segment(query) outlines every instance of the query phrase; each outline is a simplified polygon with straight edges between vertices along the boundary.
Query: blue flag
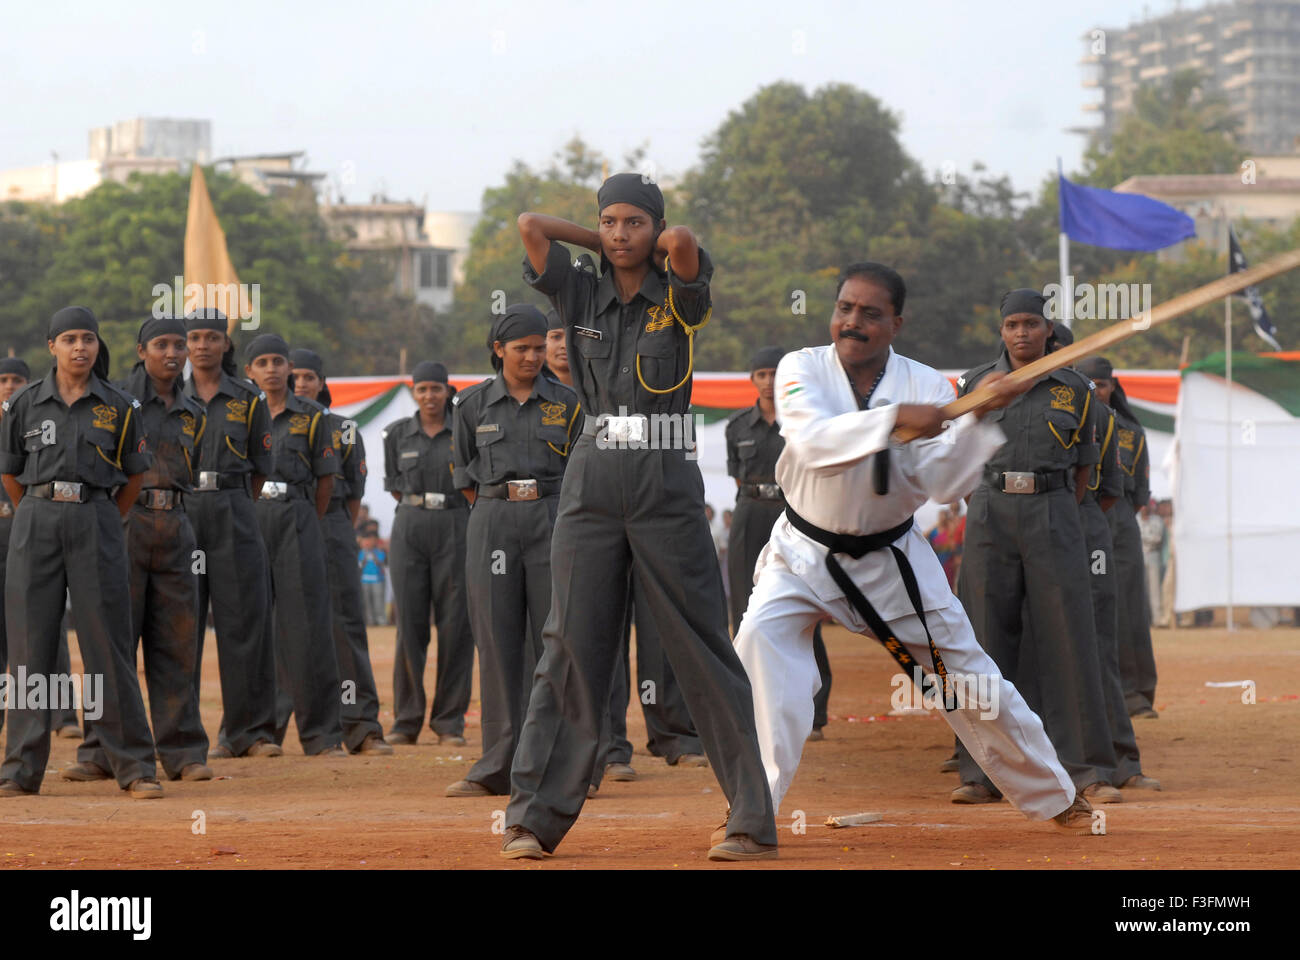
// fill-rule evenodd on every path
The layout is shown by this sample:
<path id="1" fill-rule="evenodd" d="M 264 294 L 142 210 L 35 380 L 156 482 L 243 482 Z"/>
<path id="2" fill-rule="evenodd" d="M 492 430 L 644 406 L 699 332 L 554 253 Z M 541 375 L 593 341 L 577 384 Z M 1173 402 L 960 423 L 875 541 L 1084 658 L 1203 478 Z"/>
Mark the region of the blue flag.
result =
<path id="1" fill-rule="evenodd" d="M 1156 251 L 1196 235 L 1193 219 L 1179 210 L 1144 195 L 1124 193 L 1076 185 L 1059 175 L 1059 197 L 1060 229 L 1074 241 L 1109 248 L 1140 251 Z"/>

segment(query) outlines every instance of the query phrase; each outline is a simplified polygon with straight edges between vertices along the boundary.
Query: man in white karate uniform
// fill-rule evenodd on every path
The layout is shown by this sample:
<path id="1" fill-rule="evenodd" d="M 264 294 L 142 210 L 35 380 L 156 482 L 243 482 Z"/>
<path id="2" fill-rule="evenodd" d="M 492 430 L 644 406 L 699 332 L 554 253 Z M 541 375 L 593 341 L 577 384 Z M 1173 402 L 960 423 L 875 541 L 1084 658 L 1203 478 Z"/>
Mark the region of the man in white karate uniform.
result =
<path id="1" fill-rule="evenodd" d="M 943 704 L 945 718 L 995 785 L 1031 820 L 1049 819 L 1070 832 L 1090 832 L 1091 809 L 1062 767 L 1040 721 L 983 650 L 932 549 L 911 517 L 927 499 L 950 503 L 974 489 L 986 461 L 1007 440 L 997 425 L 979 418 L 1029 388 L 1001 382 L 993 405 L 947 423 L 940 408 L 955 398 L 953 388 L 940 372 L 895 353 L 890 345 L 903 323 L 904 283 L 897 273 L 881 264 L 859 263 L 844 269 L 830 325 L 831 345 L 788 353 L 777 366 L 777 412 L 785 445 L 775 472 L 788 504 L 756 566 L 755 589 L 734 643 L 752 685 L 760 746 L 776 810 L 794 777 L 813 719 L 813 696 L 821 684 L 812 648 L 814 625 L 828 617 L 859 633 L 873 632 L 899 664 L 901 673 L 933 685 L 925 699 Z M 975 677 L 989 695 L 982 704 L 960 694 Z M 891 444 L 891 433 L 900 427 L 920 431 L 921 439 Z"/>

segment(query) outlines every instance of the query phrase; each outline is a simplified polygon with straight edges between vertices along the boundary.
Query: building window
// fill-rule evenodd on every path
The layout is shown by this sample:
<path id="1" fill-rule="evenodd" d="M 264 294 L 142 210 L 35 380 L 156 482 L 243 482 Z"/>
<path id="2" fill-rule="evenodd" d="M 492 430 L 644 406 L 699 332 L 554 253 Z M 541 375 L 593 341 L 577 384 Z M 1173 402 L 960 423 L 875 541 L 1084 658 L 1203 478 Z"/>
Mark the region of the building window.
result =
<path id="1" fill-rule="evenodd" d="M 428 250 L 419 250 L 417 254 L 417 265 L 418 287 L 422 289 L 428 289 L 434 286 L 435 274 L 434 266 L 435 262 L 435 252 Z"/>
<path id="2" fill-rule="evenodd" d="M 437 252 L 434 259 L 435 269 L 433 286 L 439 289 L 446 289 L 450 286 L 449 269 L 449 264 L 450 254 L 443 252 Z"/>

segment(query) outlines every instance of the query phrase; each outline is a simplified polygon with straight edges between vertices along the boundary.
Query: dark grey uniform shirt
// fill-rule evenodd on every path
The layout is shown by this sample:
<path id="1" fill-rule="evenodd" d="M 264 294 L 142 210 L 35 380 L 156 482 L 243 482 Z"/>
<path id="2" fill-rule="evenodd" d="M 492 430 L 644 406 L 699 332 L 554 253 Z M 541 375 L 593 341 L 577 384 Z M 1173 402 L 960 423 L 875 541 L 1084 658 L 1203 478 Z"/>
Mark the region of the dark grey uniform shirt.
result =
<path id="1" fill-rule="evenodd" d="M 272 445 L 270 420 L 263 393 L 252 384 L 232 378 L 223 372 L 217 392 L 206 406 L 207 424 L 198 446 L 199 454 L 194 470 L 218 471 L 223 474 L 257 473 L 267 477 L 272 471 Z M 205 406 L 191 379 L 185 382 L 185 392 L 201 406 Z"/>
<path id="2" fill-rule="evenodd" d="M 267 479 L 312 487 L 317 477 L 339 473 L 339 459 L 332 442 L 324 408 L 316 402 L 298 397 L 291 392 L 286 395 L 285 409 L 272 419 L 272 449 L 275 460 Z"/>
<path id="3" fill-rule="evenodd" d="M 385 455 L 385 490 L 406 494 L 439 493 L 447 495 L 447 506 L 467 504 L 453 478 L 453 434 L 451 426 L 453 411 L 448 408 L 442 431 L 430 438 L 421 427 L 418 413 L 390 424 L 383 432 Z"/>
<path id="4" fill-rule="evenodd" d="M 545 270 L 539 277 L 525 256 L 524 280 L 549 298 L 564 323 L 570 367 L 578 397 L 587 415 L 630 413 L 686 413 L 690 405 L 691 379 L 674 389 L 688 374 L 689 337 L 669 305 L 686 324 L 696 327 L 703 325 L 711 305 L 709 285 L 714 267 L 703 247 L 699 251 L 699 275 L 691 284 L 651 269 L 631 302 L 623 305 L 614 286 L 612 268 L 598 277 L 592 265 L 585 269 L 570 262 L 567 247 L 552 240 Z M 651 390 L 671 390 L 658 395 Z"/>
<path id="5" fill-rule="evenodd" d="M 163 397 L 156 392 L 152 381 L 143 366 L 138 366 L 120 387 L 140 403 L 139 415 L 153 461 L 143 480 L 143 488 L 175 489 L 187 492 L 193 490 L 198 443 L 204 431 L 206 416 L 202 404 L 184 393 L 177 380 L 174 404 L 168 408 Z"/>
<path id="6" fill-rule="evenodd" d="M 784 447 L 784 440 L 780 434 L 780 424 L 775 420 L 769 425 L 764 419 L 759 406 L 756 402 L 752 407 L 739 411 L 728 418 L 726 429 L 727 473 L 743 483 L 775 483 L 775 465 Z"/>
<path id="7" fill-rule="evenodd" d="M 359 424 L 327 409 L 326 419 L 331 441 L 337 454 L 340 474 L 333 487 L 332 500 L 350 501 L 363 499 L 367 473 L 366 456 L 364 443 Z"/>
<path id="8" fill-rule="evenodd" d="M 91 372 L 86 393 L 69 407 L 63 403 L 52 370 L 49 376 L 32 382 L 13 395 L 5 405 L 5 414 L 0 420 L 0 473 L 11 474 L 25 487 L 57 480 L 84 483 L 105 489 L 125 484 L 128 477 L 145 472 L 151 463 L 140 421 L 138 402 Z"/>
<path id="9" fill-rule="evenodd" d="M 992 411 L 986 415 L 989 422 L 997 422 L 1008 440 L 987 463 L 986 474 L 1010 471 L 1047 472 L 1097 464 L 1101 456 L 1097 440 L 1091 381 L 1069 368 L 1062 368 L 1043 378 L 1026 393 L 1019 396 L 1006 408 Z M 967 394 L 989 373 L 994 371 L 1011 372 L 1010 360 L 1004 349 L 996 360 L 967 371 L 958 381 L 958 396 Z"/>
<path id="10" fill-rule="evenodd" d="M 521 405 L 508 393 L 503 376 L 497 375 L 454 396 L 454 484 L 460 488 L 530 478 L 542 481 L 558 481 L 562 478 L 570 443 L 582 429 L 579 420 L 580 405 L 575 392 L 564 384 L 539 375 L 534 382 L 531 396 Z"/>
<path id="11" fill-rule="evenodd" d="M 1085 496 L 1095 499 L 1118 497 L 1124 494 L 1123 475 L 1119 467 L 1115 419 L 1114 414 L 1110 407 L 1101 402 L 1094 394 L 1093 399 L 1098 428 L 1099 463 L 1095 467 L 1090 475 L 1088 491 Z"/>
<path id="12" fill-rule="evenodd" d="M 1116 409 L 1114 413 L 1115 417 L 1117 451 L 1120 469 L 1124 478 L 1124 492 L 1136 510 L 1150 501 L 1149 475 L 1149 456 L 1146 446 L 1145 432 L 1139 423 Z"/>

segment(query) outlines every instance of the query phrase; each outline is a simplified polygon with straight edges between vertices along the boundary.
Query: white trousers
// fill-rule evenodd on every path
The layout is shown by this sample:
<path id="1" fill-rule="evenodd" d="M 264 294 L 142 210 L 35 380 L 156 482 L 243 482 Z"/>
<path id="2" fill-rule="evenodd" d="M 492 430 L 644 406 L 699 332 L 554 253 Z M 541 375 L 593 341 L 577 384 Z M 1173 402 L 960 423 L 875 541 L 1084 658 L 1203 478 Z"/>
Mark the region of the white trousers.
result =
<path id="1" fill-rule="evenodd" d="M 821 686 L 813 651 L 814 624 L 828 616 L 857 633 L 867 633 L 867 626 L 843 597 L 827 602 L 818 597 L 775 551 L 768 552 L 734 643 L 752 686 L 759 744 L 776 812 L 793 780 L 813 719 L 813 697 Z M 979 645 L 961 604 L 954 595 L 946 608 L 926 613 L 926 622 L 949 675 L 983 676 L 998 708 L 996 717 L 980 717 L 991 712 L 973 704 L 943 714 L 981 769 L 1014 806 L 1032 820 L 1044 820 L 1062 812 L 1074 801 L 1074 785 L 1060 764 L 1040 720 Z M 915 660 L 931 674 L 931 655 L 921 619 L 912 614 L 888 623 Z"/>

